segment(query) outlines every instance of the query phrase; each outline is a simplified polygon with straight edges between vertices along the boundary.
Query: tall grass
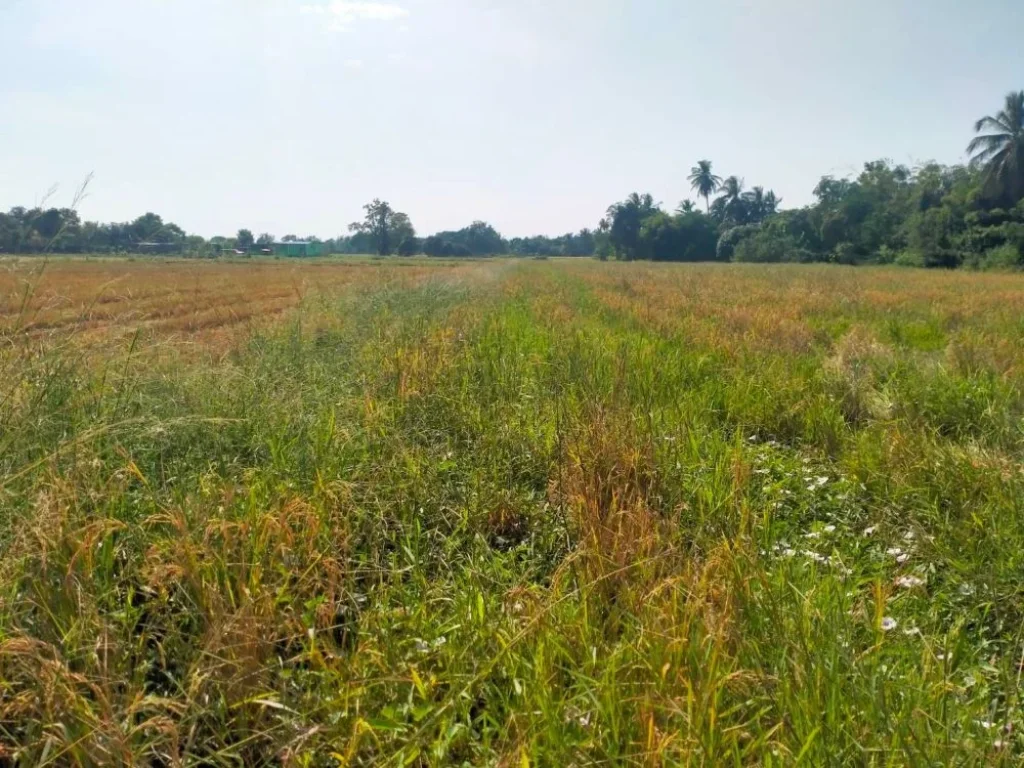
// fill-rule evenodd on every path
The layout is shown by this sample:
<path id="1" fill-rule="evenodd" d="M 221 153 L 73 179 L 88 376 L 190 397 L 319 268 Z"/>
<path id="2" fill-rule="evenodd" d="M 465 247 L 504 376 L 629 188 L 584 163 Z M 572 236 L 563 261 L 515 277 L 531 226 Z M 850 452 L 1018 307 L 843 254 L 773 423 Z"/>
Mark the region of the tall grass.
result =
<path id="1" fill-rule="evenodd" d="M 8 762 L 27 765 L 492 765 L 675 764 L 834 765 L 1019 764 L 1024 752 L 1020 686 L 1024 663 L 1021 323 L 997 302 L 1022 297 L 1024 281 L 1003 276 L 997 299 L 987 276 L 926 277 L 907 272 L 546 263 L 492 264 L 471 276 L 350 290 L 306 301 L 290 318 L 215 359 L 153 357 L 143 345 L 123 344 L 105 356 L 49 337 L 9 334 L 2 352 L 0 404 L 0 749 Z"/>

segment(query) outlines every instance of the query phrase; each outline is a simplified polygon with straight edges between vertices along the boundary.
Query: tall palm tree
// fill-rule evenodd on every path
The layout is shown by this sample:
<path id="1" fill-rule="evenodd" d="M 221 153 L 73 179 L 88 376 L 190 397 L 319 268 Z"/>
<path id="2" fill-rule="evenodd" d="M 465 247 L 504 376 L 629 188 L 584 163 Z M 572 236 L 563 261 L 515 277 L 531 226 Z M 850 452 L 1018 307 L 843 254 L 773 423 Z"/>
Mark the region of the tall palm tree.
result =
<path id="1" fill-rule="evenodd" d="M 675 211 L 679 214 L 687 214 L 692 213 L 697 209 L 693 201 L 689 199 L 686 199 L 681 202 Z"/>
<path id="2" fill-rule="evenodd" d="M 730 176 L 723 180 L 719 188 L 720 195 L 716 200 L 715 206 L 721 218 L 731 220 L 733 224 L 745 223 L 747 207 L 743 189 L 743 180 L 735 176 Z"/>
<path id="3" fill-rule="evenodd" d="M 721 178 L 713 174 L 712 167 L 712 162 L 708 160 L 701 160 L 691 169 L 691 173 L 688 179 L 691 183 L 691 187 L 700 196 L 705 198 L 707 210 L 710 214 L 710 204 L 709 199 L 711 195 L 717 192 L 722 182 Z"/>
<path id="4" fill-rule="evenodd" d="M 986 189 L 993 193 L 1010 195 L 1014 203 L 1024 195 L 1024 90 L 1007 94 L 1003 109 L 994 116 L 985 116 L 976 122 L 975 132 L 989 131 L 974 138 L 967 149 L 972 165 L 984 167 Z"/>

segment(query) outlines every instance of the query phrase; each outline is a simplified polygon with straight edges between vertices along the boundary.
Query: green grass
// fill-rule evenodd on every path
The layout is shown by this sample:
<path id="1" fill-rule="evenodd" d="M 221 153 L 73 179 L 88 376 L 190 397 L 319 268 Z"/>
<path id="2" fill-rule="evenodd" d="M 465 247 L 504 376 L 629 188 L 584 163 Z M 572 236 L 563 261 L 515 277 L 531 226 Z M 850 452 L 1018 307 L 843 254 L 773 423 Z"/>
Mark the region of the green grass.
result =
<path id="1" fill-rule="evenodd" d="M 485 280 L 437 279 L 413 290 L 375 289 L 309 303 L 283 325 L 214 363 L 149 361 L 143 348 L 86 358 L 69 341 L 8 338 L 0 360 L 0 744 L 14 764 L 295 765 L 1018 765 L 1024 755 L 1021 679 L 1024 662 L 1021 322 L 999 299 L 985 305 L 985 276 L 805 268 L 636 266 L 557 262 L 494 262 Z M 1024 279 L 1003 277 L 1005 289 L 1024 294 Z"/>

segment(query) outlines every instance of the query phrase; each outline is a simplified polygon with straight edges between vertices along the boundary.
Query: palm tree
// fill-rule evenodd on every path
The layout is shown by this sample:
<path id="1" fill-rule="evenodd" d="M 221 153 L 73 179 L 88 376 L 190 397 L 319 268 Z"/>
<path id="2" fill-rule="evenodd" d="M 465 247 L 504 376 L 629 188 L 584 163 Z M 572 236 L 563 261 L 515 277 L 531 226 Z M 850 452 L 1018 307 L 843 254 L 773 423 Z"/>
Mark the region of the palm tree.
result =
<path id="1" fill-rule="evenodd" d="M 707 160 L 701 160 L 691 169 L 691 173 L 688 179 L 691 183 L 691 188 L 696 191 L 698 195 L 704 197 L 709 214 L 710 212 L 710 204 L 709 199 L 711 195 L 717 192 L 722 182 L 721 178 L 713 174 L 711 161 Z"/>
<path id="2" fill-rule="evenodd" d="M 680 203 L 676 210 L 677 214 L 687 214 L 692 213 L 697 209 L 693 201 L 688 198 Z"/>
<path id="3" fill-rule="evenodd" d="M 733 224 L 740 224 L 745 222 L 747 206 L 743 190 L 743 180 L 735 176 L 731 176 L 723 180 L 719 188 L 720 195 L 716 200 L 715 206 L 721 219 L 731 219 Z"/>
<path id="4" fill-rule="evenodd" d="M 1008 194 L 1015 203 L 1024 193 L 1024 91 L 1010 92 L 1006 97 L 1004 108 L 994 116 L 985 116 L 976 122 L 975 133 L 990 132 L 973 138 L 967 149 L 974 167 L 984 167 L 985 189 L 998 194 Z"/>

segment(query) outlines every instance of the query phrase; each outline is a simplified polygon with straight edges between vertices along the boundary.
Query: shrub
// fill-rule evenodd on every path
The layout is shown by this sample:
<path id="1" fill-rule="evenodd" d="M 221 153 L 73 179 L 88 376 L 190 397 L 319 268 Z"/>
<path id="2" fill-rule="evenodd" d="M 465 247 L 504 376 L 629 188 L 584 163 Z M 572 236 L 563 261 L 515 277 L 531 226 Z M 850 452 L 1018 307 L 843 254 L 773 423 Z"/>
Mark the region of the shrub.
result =
<path id="1" fill-rule="evenodd" d="M 806 262 L 814 260 L 814 255 L 809 251 L 799 246 L 797 242 L 793 237 L 766 229 L 741 240 L 734 249 L 733 260 L 739 262 L 769 263 L 776 262 Z"/>
<path id="2" fill-rule="evenodd" d="M 720 237 L 717 244 L 717 257 L 719 261 L 729 261 L 733 260 L 736 247 L 741 242 L 757 233 L 760 229 L 760 225 L 740 225 L 725 231 Z"/>
<path id="3" fill-rule="evenodd" d="M 1021 267 L 1021 252 L 1013 244 L 1007 243 L 987 251 L 981 261 L 979 266 L 983 269 L 1015 269 Z"/>
<path id="4" fill-rule="evenodd" d="M 856 248 L 851 242 L 842 242 L 837 244 L 830 255 L 830 261 L 837 264 L 848 265 L 855 265 L 858 261 L 858 256 Z"/>
<path id="5" fill-rule="evenodd" d="M 420 243 L 417 237 L 411 236 L 407 236 L 400 243 L 397 251 L 400 256 L 412 256 L 416 254 L 420 251 Z"/>
<path id="6" fill-rule="evenodd" d="M 894 264 L 905 267 L 922 267 L 926 266 L 923 258 L 920 252 L 911 250 L 903 250 L 895 255 Z"/>

